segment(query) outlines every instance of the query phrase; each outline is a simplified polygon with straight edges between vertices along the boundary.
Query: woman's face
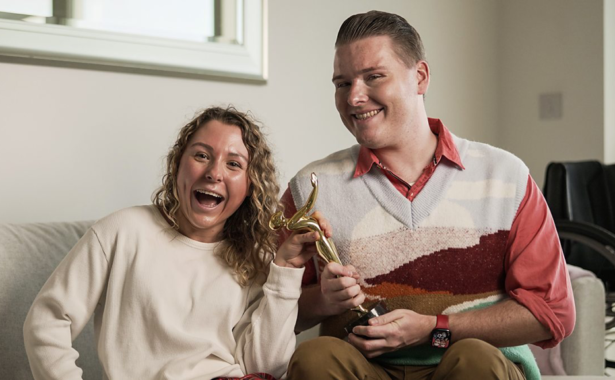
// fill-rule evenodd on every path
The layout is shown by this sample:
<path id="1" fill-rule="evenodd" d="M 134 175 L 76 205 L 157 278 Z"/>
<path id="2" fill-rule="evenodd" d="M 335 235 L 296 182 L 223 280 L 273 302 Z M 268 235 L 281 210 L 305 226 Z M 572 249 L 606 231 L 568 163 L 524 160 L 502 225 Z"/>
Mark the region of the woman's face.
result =
<path id="1" fill-rule="evenodd" d="M 177 178 L 177 188 L 180 206 L 177 215 L 180 232 L 193 240 L 204 242 L 215 242 L 222 240 L 222 233 L 226 220 L 237 210 L 248 195 L 250 182 L 247 173 L 249 158 L 248 151 L 243 142 L 240 127 L 213 120 L 205 124 L 196 131 L 189 142 L 181 158 Z"/>

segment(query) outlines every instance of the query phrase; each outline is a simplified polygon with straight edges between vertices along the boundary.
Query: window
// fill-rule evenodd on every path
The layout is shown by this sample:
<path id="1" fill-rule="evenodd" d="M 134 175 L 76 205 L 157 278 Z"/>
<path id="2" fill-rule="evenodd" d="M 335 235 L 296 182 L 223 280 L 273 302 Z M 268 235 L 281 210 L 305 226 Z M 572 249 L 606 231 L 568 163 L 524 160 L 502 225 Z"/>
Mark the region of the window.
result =
<path id="1" fill-rule="evenodd" d="M 172 2 L 165 0 L 36 0 L 20 1 L 0 0 L 0 55 L 90 63 L 259 80 L 265 80 L 267 76 L 265 61 L 266 26 L 264 21 L 266 13 L 266 0 L 176 0 Z"/>

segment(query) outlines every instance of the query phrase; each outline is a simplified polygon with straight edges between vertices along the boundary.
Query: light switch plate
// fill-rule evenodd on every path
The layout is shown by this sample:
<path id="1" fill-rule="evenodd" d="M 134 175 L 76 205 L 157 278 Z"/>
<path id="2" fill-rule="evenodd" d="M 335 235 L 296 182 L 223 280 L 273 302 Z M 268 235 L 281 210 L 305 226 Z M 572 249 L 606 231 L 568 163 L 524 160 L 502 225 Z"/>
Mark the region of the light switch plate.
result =
<path id="1" fill-rule="evenodd" d="M 539 95 L 539 116 L 541 120 L 557 119 L 561 119 L 563 116 L 563 96 L 562 92 L 555 92 L 551 93 L 544 93 Z"/>

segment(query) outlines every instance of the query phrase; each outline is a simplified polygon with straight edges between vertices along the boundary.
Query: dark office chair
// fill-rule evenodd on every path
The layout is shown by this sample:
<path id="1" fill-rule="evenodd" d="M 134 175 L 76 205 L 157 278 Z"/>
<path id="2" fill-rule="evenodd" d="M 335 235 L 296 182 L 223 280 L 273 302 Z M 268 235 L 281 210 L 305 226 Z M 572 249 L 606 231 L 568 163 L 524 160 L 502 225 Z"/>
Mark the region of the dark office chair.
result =
<path id="1" fill-rule="evenodd" d="M 607 292 L 615 292 L 615 165 L 605 166 L 597 161 L 582 161 L 576 162 L 552 163 L 548 165 L 545 179 L 544 194 L 563 242 L 562 246 L 568 263 L 584 268 L 593 272 L 603 281 Z M 577 236 L 576 241 L 571 238 L 563 239 L 563 235 L 572 235 Z"/>
<path id="2" fill-rule="evenodd" d="M 594 272 L 605 284 L 606 292 L 615 292 L 615 215 L 613 205 L 615 201 L 615 169 L 611 167 L 606 167 L 597 161 L 583 161 L 581 162 L 551 163 L 547 168 L 545 180 L 544 194 L 561 236 L 563 234 L 582 235 L 593 238 L 593 244 L 586 240 L 576 243 L 570 239 L 563 239 L 563 248 L 568 263 L 575 265 Z"/>
<path id="3" fill-rule="evenodd" d="M 606 166 L 597 161 L 552 163 L 547 166 L 544 189 L 544 194 L 554 219 L 567 263 L 592 271 L 604 283 L 606 296 L 605 303 L 607 319 L 605 328 L 609 330 L 615 326 L 615 169 L 615 165 Z M 606 359 L 606 367 L 615 368 L 615 362 Z"/>

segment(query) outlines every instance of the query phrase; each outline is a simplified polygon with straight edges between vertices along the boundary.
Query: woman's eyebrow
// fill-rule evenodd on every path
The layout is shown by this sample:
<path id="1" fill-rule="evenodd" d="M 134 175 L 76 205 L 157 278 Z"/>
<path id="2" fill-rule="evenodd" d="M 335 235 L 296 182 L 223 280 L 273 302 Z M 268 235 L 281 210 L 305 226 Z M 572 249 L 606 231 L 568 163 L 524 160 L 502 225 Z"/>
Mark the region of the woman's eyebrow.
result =
<path id="1" fill-rule="evenodd" d="M 249 160 L 243 155 L 239 153 L 235 152 L 229 152 L 229 156 L 239 157 L 243 159 L 247 162 L 249 162 Z"/>
<path id="2" fill-rule="evenodd" d="M 210 145 L 200 142 L 196 142 L 192 144 L 189 147 L 200 146 L 207 150 L 211 151 L 215 150 Z M 247 162 L 249 162 L 248 158 L 243 155 L 243 154 L 236 152 L 229 152 L 228 155 L 231 156 L 235 157 L 239 157 L 243 159 Z"/>
<path id="3" fill-rule="evenodd" d="M 213 149 L 210 145 L 200 142 L 196 142 L 192 144 L 191 143 L 190 147 L 199 146 L 200 146 L 208 150 L 213 150 Z"/>

